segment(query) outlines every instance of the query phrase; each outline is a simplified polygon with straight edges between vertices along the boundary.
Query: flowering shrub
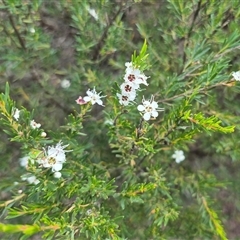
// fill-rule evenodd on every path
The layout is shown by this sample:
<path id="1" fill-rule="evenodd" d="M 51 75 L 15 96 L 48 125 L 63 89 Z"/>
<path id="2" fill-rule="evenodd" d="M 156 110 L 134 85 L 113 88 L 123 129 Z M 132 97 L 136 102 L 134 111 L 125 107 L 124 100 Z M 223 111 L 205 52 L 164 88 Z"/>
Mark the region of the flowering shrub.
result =
<path id="1" fill-rule="evenodd" d="M 220 207 L 224 205 L 223 189 L 235 191 L 225 183 L 233 179 L 230 167 L 237 163 L 240 155 L 238 145 L 239 113 L 240 109 L 237 100 L 239 92 L 239 65 L 236 51 L 240 45 L 240 36 L 235 19 L 240 12 L 238 4 L 225 1 L 155 1 L 149 3 L 100 1 L 93 2 L 83 1 L 37 1 L 27 2 L 4 0 L 1 8 L 5 21 L 1 25 L 2 63 L 0 67 L 2 86 L 0 100 L 0 125 L 3 133 L 1 147 L 2 151 L 1 188 L 1 217 L 0 230 L 3 234 L 2 239 L 59 239 L 228 239 L 229 230 L 226 218 Z"/>

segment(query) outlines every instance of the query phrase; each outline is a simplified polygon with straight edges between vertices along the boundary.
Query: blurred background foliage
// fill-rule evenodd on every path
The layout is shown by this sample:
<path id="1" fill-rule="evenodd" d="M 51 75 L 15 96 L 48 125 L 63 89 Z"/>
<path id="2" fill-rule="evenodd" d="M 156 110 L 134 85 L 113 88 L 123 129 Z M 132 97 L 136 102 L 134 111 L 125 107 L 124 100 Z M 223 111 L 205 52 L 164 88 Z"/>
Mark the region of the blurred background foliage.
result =
<path id="1" fill-rule="evenodd" d="M 117 215 L 127 215 L 130 207 L 135 214 L 128 218 L 122 220 L 125 224 L 121 230 L 130 239 L 176 239 L 176 232 L 179 239 L 213 239 L 214 235 L 204 220 L 205 196 L 209 197 L 208 204 L 214 207 L 222 221 L 229 239 L 238 239 L 240 232 L 239 228 L 240 220 L 240 181 L 239 174 L 240 164 L 239 131 L 240 125 L 239 82 L 233 83 L 231 73 L 240 69 L 239 56 L 240 41 L 239 20 L 239 1 L 213 0 L 160 0 L 138 1 L 108 0 L 61 0 L 57 1 L 37 0 L 0 0 L 0 90 L 4 93 L 5 83 L 10 82 L 11 96 L 16 102 L 16 106 L 34 110 L 34 119 L 42 124 L 44 129 L 58 131 L 61 125 L 65 124 L 67 115 L 75 112 L 76 106 L 75 100 L 80 95 L 84 95 L 87 89 L 94 87 L 108 97 L 110 103 L 115 102 L 111 96 L 116 83 L 121 85 L 125 68 L 124 63 L 130 61 L 133 50 L 140 50 L 144 39 L 147 39 L 149 57 L 148 64 L 152 66 L 144 72 L 151 77 L 145 95 L 153 94 L 165 111 L 149 128 L 146 136 L 156 148 L 148 158 L 149 163 L 144 162 L 143 169 L 132 170 L 123 167 L 124 174 L 129 181 L 137 181 L 130 177 L 137 173 L 141 175 L 148 168 L 150 178 L 164 182 L 171 189 L 175 184 L 176 190 L 163 204 L 156 192 L 149 190 L 149 206 L 133 205 L 121 211 L 114 201 L 108 211 L 112 212 L 116 206 Z M 95 106 L 83 123 L 83 132 L 88 136 L 80 139 L 86 148 L 92 163 L 105 162 L 112 177 L 119 177 L 118 160 L 119 147 L 116 142 L 111 141 L 112 133 L 105 121 L 114 119 L 112 104 L 105 103 L 105 109 Z M 235 132 L 228 134 L 207 132 L 199 130 L 197 134 L 182 130 L 186 123 L 177 123 L 177 118 L 183 111 L 185 100 L 193 98 L 186 107 L 194 114 L 201 112 L 207 117 L 213 115 L 222 121 L 223 126 L 235 125 Z M 19 165 L 18 160 L 22 155 L 18 143 L 11 143 L 2 130 L 0 143 L 1 161 L 0 175 L 10 182 L 19 181 Z M 175 148 L 182 148 L 186 153 L 186 160 L 180 165 L 175 165 L 171 156 Z M 154 213 L 161 215 L 168 203 L 172 210 L 170 222 L 162 224 L 161 217 L 154 219 Z M 159 229 L 157 223 L 148 229 L 149 223 L 145 218 L 147 211 L 152 213 L 152 221 L 159 221 Z M 6 188 L 7 183 L 2 185 L 1 200 L 5 200 L 9 195 Z M 139 121 L 135 121 L 126 132 L 133 132 Z M 62 87 L 63 80 L 69 80 L 71 84 L 68 88 Z M 176 197 L 177 204 L 174 210 L 171 200 Z M 160 146 L 156 146 L 156 142 L 161 142 Z M 176 192 L 182 197 L 175 196 Z M 220 83 L 230 81 L 224 85 Z M 164 194 L 164 187 L 160 191 Z"/>

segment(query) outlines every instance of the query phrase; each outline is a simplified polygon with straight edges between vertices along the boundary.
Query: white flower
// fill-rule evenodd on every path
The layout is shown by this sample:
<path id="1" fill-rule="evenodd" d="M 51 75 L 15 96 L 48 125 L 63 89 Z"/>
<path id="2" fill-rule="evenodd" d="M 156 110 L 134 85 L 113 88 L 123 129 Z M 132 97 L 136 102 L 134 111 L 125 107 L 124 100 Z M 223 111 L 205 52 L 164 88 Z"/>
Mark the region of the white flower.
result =
<path id="1" fill-rule="evenodd" d="M 34 161 L 33 159 L 29 159 L 29 158 L 30 157 L 26 156 L 19 159 L 19 161 L 20 166 L 21 166 L 25 168 L 27 168 L 30 161 L 31 165 L 32 163 L 33 165 Z"/>
<path id="2" fill-rule="evenodd" d="M 126 72 L 124 78 L 125 82 L 132 82 L 134 85 L 136 90 L 137 89 L 138 89 L 140 84 L 144 84 L 144 85 L 148 86 L 147 80 L 148 76 L 147 78 L 139 69 L 133 67 L 132 64 L 133 63 L 125 63 L 126 68 Z"/>
<path id="3" fill-rule="evenodd" d="M 164 109 L 162 108 L 158 108 L 158 105 L 156 101 L 154 101 L 154 97 L 152 96 L 150 100 L 145 100 L 145 99 L 143 96 L 142 104 L 138 105 L 137 109 L 141 112 L 145 113 L 144 114 L 143 117 L 146 121 L 150 120 L 151 117 L 156 118 L 158 115 L 158 111 L 164 111 Z"/>
<path id="4" fill-rule="evenodd" d="M 132 101 L 135 99 L 135 95 L 131 94 L 132 95 L 125 95 L 117 93 L 117 97 L 119 98 L 119 103 L 122 105 L 126 106 Z"/>
<path id="5" fill-rule="evenodd" d="M 134 98 L 133 100 L 135 99 L 136 95 L 136 91 L 134 87 L 134 86 L 135 85 L 130 82 L 124 82 L 120 87 L 122 95 L 126 95 L 128 96 L 132 95 Z"/>
<path id="6" fill-rule="evenodd" d="M 19 120 L 20 112 L 20 110 L 16 108 L 14 112 L 13 116 L 17 122 Z"/>
<path id="7" fill-rule="evenodd" d="M 103 102 L 102 102 L 101 98 L 105 96 L 100 96 L 101 91 L 100 93 L 96 93 L 95 86 L 92 91 L 91 89 L 90 91 L 90 89 L 86 92 L 88 96 L 86 96 L 82 99 L 86 102 L 91 102 L 93 106 L 96 103 L 102 106 L 103 106 Z"/>
<path id="8" fill-rule="evenodd" d="M 233 72 L 232 75 L 233 76 L 235 80 L 240 81 L 240 71 L 236 71 L 238 72 Z"/>
<path id="9" fill-rule="evenodd" d="M 54 172 L 54 177 L 57 178 L 61 178 L 62 175 L 61 172 Z"/>
<path id="10" fill-rule="evenodd" d="M 37 185 L 40 181 L 37 179 L 35 175 L 28 173 L 26 174 L 25 174 L 22 176 L 21 177 L 22 180 L 24 180 L 28 181 L 29 184 L 33 184 Z"/>
<path id="11" fill-rule="evenodd" d="M 44 149 L 44 157 L 38 160 L 38 163 L 42 165 L 45 168 L 51 168 L 53 172 L 57 172 L 61 170 L 64 162 L 66 161 L 66 157 L 65 154 L 66 150 L 63 149 L 69 145 L 64 145 L 63 147 L 61 142 L 59 142 L 55 147 L 51 146 L 47 148 L 49 149 Z"/>
<path id="12" fill-rule="evenodd" d="M 33 120 L 31 120 L 30 125 L 33 129 L 40 128 L 41 126 L 41 124 L 37 123 Z"/>
<path id="13" fill-rule="evenodd" d="M 184 152 L 181 150 L 176 150 L 172 156 L 172 158 L 174 158 L 176 162 L 176 163 L 180 163 L 181 162 L 185 159 Z"/>
<path id="14" fill-rule="evenodd" d="M 62 88 L 69 88 L 71 84 L 71 82 L 69 80 L 65 79 L 60 82 L 62 83 L 60 83 Z"/>
<path id="15" fill-rule="evenodd" d="M 27 168 L 28 164 L 28 160 L 29 158 L 30 157 L 26 156 L 19 159 L 20 166 L 21 166 L 25 168 Z"/>

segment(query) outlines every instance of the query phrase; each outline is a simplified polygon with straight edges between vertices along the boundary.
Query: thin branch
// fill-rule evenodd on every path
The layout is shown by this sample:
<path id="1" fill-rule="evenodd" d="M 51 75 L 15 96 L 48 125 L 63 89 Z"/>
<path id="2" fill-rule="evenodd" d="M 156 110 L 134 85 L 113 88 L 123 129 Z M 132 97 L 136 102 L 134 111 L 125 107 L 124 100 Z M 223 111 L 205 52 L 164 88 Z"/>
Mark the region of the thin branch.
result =
<path id="1" fill-rule="evenodd" d="M 125 109 L 121 111 L 115 118 L 113 124 L 113 126 L 116 126 L 117 120 L 121 115 L 128 113 L 129 112 Z"/>
<path id="2" fill-rule="evenodd" d="M 8 16 L 10 23 L 13 28 L 16 35 L 21 46 L 25 51 L 26 49 L 25 44 L 19 32 L 16 27 L 12 16 L 9 11 L 10 10 L 6 10 L 8 11 Z M 5 1 L 6 0 L 2 0 L 2 1 L 7 8 L 7 5 Z"/>
<path id="3" fill-rule="evenodd" d="M 176 123 L 170 127 L 162 138 L 156 141 L 156 143 L 159 143 L 167 138 L 178 126 L 181 126 L 179 125 L 183 122 L 181 120 L 182 116 L 178 116 L 180 117 L 177 117 L 176 121 L 175 121 Z"/>
<path id="4" fill-rule="evenodd" d="M 110 21 L 108 25 L 105 29 L 102 35 L 97 44 L 93 50 L 93 55 L 92 59 L 93 61 L 97 60 L 100 54 L 100 52 L 106 40 L 108 33 L 108 32 L 110 28 L 113 24 L 116 19 L 122 10 L 122 5 Z"/>
<path id="5" fill-rule="evenodd" d="M 203 93 L 207 91 L 215 88 L 221 86 L 232 86 L 232 84 L 236 81 L 234 80 L 230 80 L 230 81 L 218 83 L 210 86 L 208 87 L 204 87 L 200 88 L 198 93 Z M 191 95 L 193 91 L 192 89 L 187 91 L 186 91 L 183 93 L 176 95 L 172 97 L 157 101 L 160 103 L 162 103 L 169 102 L 181 97 L 186 97 L 190 95 L 190 93 Z"/>
<path id="6" fill-rule="evenodd" d="M 15 40 L 11 35 L 12 34 L 9 34 L 6 28 L 3 24 L 0 24 L 0 26 L 4 27 L 3 28 L 3 32 L 5 32 L 6 36 L 10 38 L 16 47 L 18 47 L 18 45 Z"/>
<path id="7" fill-rule="evenodd" d="M 192 34 L 194 25 L 196 20 L 201 8 L 201 4 L 202 0 L 199 0 L 198 5 L 197 3 L 197 7 L 194 13 L 190 27 L 186 38 L 185 39 L 185 45 L 184 43 L 185 47 L 183 48 L 187 48 L 189 44 L 189 40 Z M 183 67 L 186 61 L 186 54 L 184 50 L 183 51 L 183 65 L 182 63 Z"/>
<path id="8" fill-rule="evenodd" d="M 144 120 L 145 119 L 141 118 L 140 122 L 136 130 L 136 139 L 134 140 L 138 140 L 140 138 L 141 134 L 142 127 Z M 132 146 L 130 152 L 132 154 L 134 150 L 136 145 L 134 141 L 132 144 Z"/>

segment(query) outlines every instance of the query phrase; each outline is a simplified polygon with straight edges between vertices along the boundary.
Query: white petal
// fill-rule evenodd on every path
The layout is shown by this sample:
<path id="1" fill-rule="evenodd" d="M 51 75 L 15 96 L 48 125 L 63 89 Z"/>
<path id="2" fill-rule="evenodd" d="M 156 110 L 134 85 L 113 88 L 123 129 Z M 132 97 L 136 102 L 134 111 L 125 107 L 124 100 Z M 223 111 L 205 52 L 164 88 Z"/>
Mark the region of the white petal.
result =
<path id="1" fill-rule="evenodd" d="M 42 164 L 44 168 L 48 168 L 51 167 L 51 163 L 50 165 L 47 161 L 43 162 Z"/>
<path id="2" fill-rule="evenodd" d="M 152 105 L 153 108 L 158 108 L 158 106 L 157 102 L 153 101 L 151 105 Z"/>
<path id="3" fill-rule="evenodd" d="M 89 88 L 86 93 L 90 98 L 93 94 L 93 93 Z"/>
<path id="4" fill-rule="evenodd" d="M 126 68 L 131 68 L 132 66 L 132 62 L 126 62 L 125 64 Z"/>
<path id="5" fill-rule="evenodd" d="M 57 172 L 61 170 L 62 168 L 62 164 L 61 163 L 57 163 L 52 166 L 52 170 L 53 172 Z"/>
<path id="6" fill-rule="evenodd" d="M 151 116 L 149 112 L 146 112 L 143 117 L 144 119 L 144 120 L 148 121 L 149 120 Z"/>
<path id="7" fill-rule="evenodd" d="M 30 184 L 35 183 L 33 182 L 37 181 L 36 177 L 34 175 L 29 177 L 28 176 L 27 180 L 29 183 Z"/>
<path id="8" fill-rule="evenodd" d="M 144 107 L 145 106 L 149 106 L 150 104 L 150 102 L 146 100 L 144 101 L 143 102 Z"/>
<path id="9" fill-rule="evenodd" d="M 156 118 L 158 116 L 158 112 L 156 111 L 152 111 L 151 113 L 154 118 Z"/>
<path id="10" fill-rule="evenodd" d="M 103 105 L 103 104 L 102 100 L 98 99 L 100 100 L 96 100 L 97 104 L 101 105 L 102 107 Z"/>
<path id="11" fill-rule="evenodd" d="M 86 96 L 82 99 L 86 102 L 92 101 L 90 100 L 92 99 L 88 96 Z"/>
<path id="12" fill-rule="evenodd" d="M 55 172 L 54 175 L 55 178 L 61 178 L 62 175 L 61 172 Z"/>
<path id="13" fill-rule="evenodd" d="M 138 111 L 144 111 L 145 109 L 146 108 L 142 105 L 138 105 L 138 108 L 137 106 Z"/>

